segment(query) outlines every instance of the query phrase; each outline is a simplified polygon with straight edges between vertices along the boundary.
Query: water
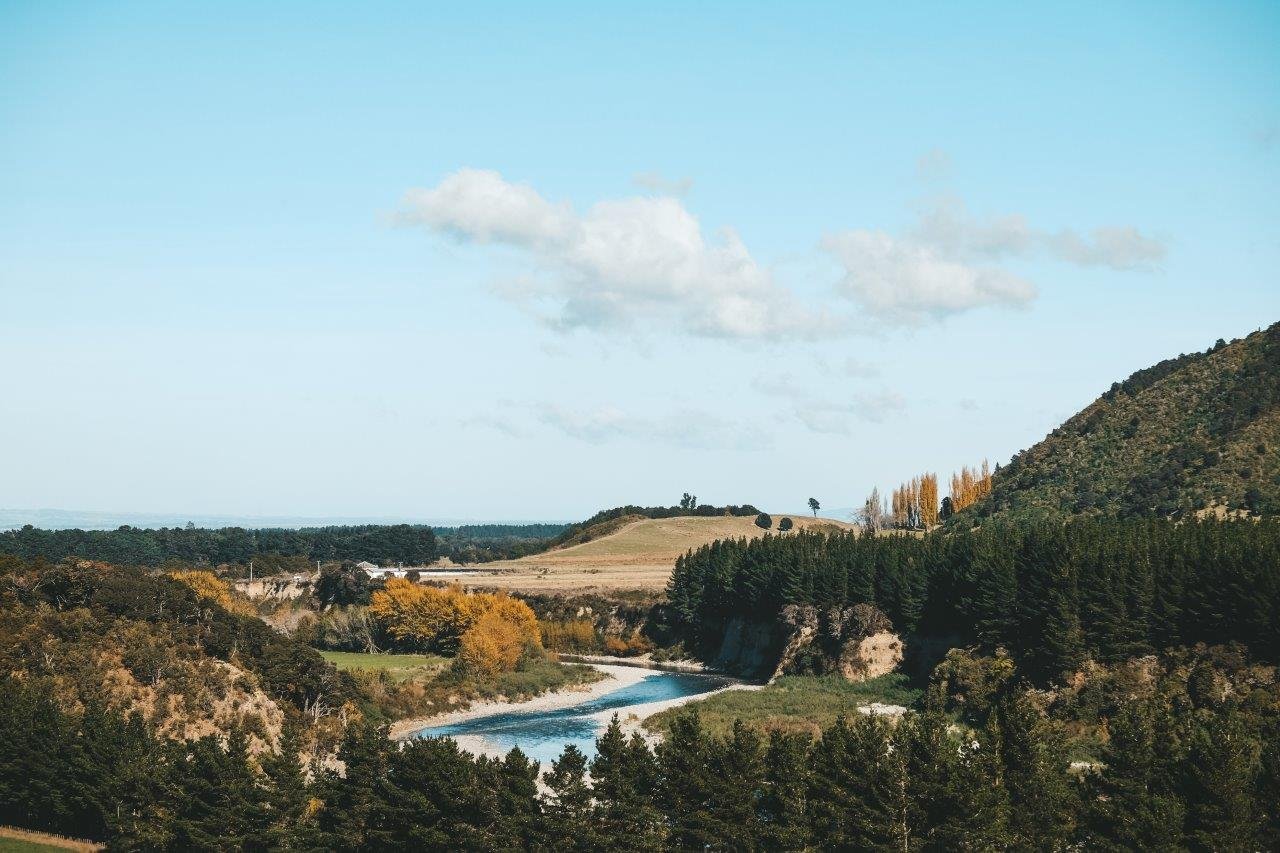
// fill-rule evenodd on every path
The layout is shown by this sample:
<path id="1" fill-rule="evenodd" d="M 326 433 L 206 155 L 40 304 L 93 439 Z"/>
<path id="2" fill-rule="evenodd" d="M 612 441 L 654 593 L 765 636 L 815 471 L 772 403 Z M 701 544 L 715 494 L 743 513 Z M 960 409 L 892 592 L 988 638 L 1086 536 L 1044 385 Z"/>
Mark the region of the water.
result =
<path id="1" fill-rule="evenodd" d="M 628 707 L 705 693 L 725 686 L 729 680 L 712 676 L 669 672 L 655 672 L 639 682 L 574 706 L 547 711 L 511 712 L 497 713 L 452 724 L 426 728 L 416 734 L 420 737 L 470 735 L 478 736 L 505 752 L 516 746 L 547 769 L 569 743 L 574 744 L 590 758 L 595 755 L 595 741 L 615 710 L 624 718 Z"/>

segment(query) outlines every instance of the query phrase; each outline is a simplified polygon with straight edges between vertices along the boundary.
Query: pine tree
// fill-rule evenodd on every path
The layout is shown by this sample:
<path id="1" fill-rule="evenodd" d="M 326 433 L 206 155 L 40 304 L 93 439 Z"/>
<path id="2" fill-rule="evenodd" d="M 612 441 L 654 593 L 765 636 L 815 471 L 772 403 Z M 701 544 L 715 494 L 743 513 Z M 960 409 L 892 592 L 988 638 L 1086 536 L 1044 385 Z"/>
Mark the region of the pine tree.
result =
<path id="1" fill-rule="evenodd" d="M 270 812 L 268 837 L 271 847 L 286 848 L 290 846 L 290 840 L 299 838 L 305 834 L 301 825 L 307 810 L 308 796 L 306 780 L 300 760 L 301 744 L 301 734 L 297 724 L 287 722 L 282 729 L 277 752 L 266 756 L 262 762 L 268 788 L 267 797 Z"/>
<path id="2" fill-rule="evenodd" d="M 587 758 L 574 744 L 568 744 L 559 758 L 552 763 L 552 769 L 542 776 L 551 794 L 544 811 L 543 835 L 549 847 L 561 850 L 593 850 L 597 844 L 591 819 L 592 792 L 586 781 Z"/>
<path id="3" fill-rule="evenodd" d="M 1042 721 L 1039 713 L 1030 703 L 1021 690 L 1015 688 L 1007 691 L 998 703 L 995 715 L 999 736 L 1001 782 L 1007 793 L 1010 810 L 1009 830 L 1011 842 L 1018 847 L 1049 849 L 1063 842 L 1072 832 L 1077 803 L 1069 778 L 1060 740 Z"/>
<path id="4" fill-rule="evenodd" d="M 760 841 L 763 848 L 770 850 L 803 850 L 810 846 L 806 790 L 810 741 L 806 735 L 786 734 L 775 730 L 771 733 L 764 761 L 765 775 L 759 810 L 762 824 Z"/>
<path id="5" fill-rule="evenodd" d="M 1253 793 L 1255 789 L 1259 745 L 1250 735 L 1237 711 L 1229 710 L 1214 718 L 1200 722 L 1192 732 L 1189 757 L 1186 766 L 1187 841 L 1191 849 L 1209 851 L 1246 851 L 1255 849 L 1254 838 L 1259 826 L 1259 817 L 1254 810 Z"/>
<path id="6" fill-rule="evenodd" d="M 1140 702 L 1130 702 L 1109 723 L 1110 740 L 1102 757 L 1103 770 L 1088 782 L 1089 799 L 1084 835 L 1090 847 L 1102 850 L 1167 850 L 1176 848 L 1181 840 L 1184 809 L 1180 799 L 1168 792 L 1169 779 L 1160 778 L 1161 767 L 1158 760 L 1157 731 L 1151 706 Z"/>
<path id="7" fill-rule="evenodd" d="M 895 796 L 894 776 L 889 767 L 888 725 L 877 716 L 859 715 L 850 724 L 843 716 L 825 731 L 813 750 L 808 798 L 813 843 L 821 849 L 880 849 L 890 847 L 896 837 L 897 815 L 894 810 Z"/>

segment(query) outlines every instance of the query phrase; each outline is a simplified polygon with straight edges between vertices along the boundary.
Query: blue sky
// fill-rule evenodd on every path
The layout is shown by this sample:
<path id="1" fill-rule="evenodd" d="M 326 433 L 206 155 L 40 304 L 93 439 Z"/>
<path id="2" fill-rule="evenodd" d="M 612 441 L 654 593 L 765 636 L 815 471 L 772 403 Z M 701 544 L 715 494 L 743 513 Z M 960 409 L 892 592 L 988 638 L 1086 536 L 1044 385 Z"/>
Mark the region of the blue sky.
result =
<path id="1" fill-rule="evenodd" d="M 601 4 L 136 4 L 0 3 L 0 390 L 0 506 L 199 514 L 498 519 L 576 518 L 618 503 L 672 503 L 687 489 L 708 502 L 751 502 L 777 512 L 802 510 L 809 495 L 840 508 L 919 472 L 1008 459 L 1132 370 L 1280 320 L 1280 6 L 1265 3 L 1141 4 Z"/>

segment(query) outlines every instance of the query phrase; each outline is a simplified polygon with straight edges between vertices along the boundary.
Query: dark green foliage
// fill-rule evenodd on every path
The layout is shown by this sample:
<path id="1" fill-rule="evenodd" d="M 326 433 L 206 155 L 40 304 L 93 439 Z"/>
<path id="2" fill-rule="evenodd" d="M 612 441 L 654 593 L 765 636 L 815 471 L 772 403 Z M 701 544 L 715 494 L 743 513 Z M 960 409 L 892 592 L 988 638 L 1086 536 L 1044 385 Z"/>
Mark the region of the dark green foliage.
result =
<path id="1" fill-rule="evenodd" d="M 1089 804 L 1083 833 L 1092 848 L 1107 850 L 1168 850 L 1178 847 L 1184 820 L 1184 807 L 1176 792 L 1177 781 L 1168 774 L 1169 768 L 1159 752 L 1170 747 L 1162 741 L 1153 708 L 1148 703 L 1134 702 L 1124 707 L 1110 723 L 1110 742 L 1103 756 L 1104 771 L 1091 779 L 1088 785 Z"/>
<path id="2" fill-rule="evenodd" d="M 756 517 L 755 522 L 756 526 L 766 530 L 772 528 L 773 522 L 772 517 L 766 513 L 761 513 Z"/>
<path id="3" fill-rule="evenodd" d="M 1253 842 L 1259 827 L 1259 818 L 1255 796 L 1257 792 L 1256 779 L 1259 744 L 1251 735 L 1243 720 L 1233 711 L 1216 718 L 1199 720 L 1192 734 L 1186 770 L 1186 789 L 1188 838 L 1193 849 L 1207 851 L 1246 851 L 1254 849 Z"/>
<path id="4" fill-rule="evenodd" d="M 784 517 L 778 521 L 778 531 L 785 532 L 794 528 L 794 523 L 792 519 L 788 517 Z"/>
<path id="5" fill-rule="evenodd" d="M 457 563 L 476 563 L 518 558 L 543 551 L 568 528 L 568 524 L 533 524 L 511 525 L 490 524 L 486 525 L 464 525 L 456 527 L 436 527 L 434 530 L 441 553 Z"/>
<path id="6" fill-rule="evenodd" d="M 371 595 L 371 580 L 368 574 L 351 562 L 346 562 L 338 566 L 326 565 L 321 571 L 315 585 L 315 594 L 321 605 L 368 605 Z"/>
<path id="7" fill-rule="evenodd" d="M 694 712 L 681 715 L 655 754 L 637 735 L 627 741 L 616 718 L 599 738 L 588 781 L 583 753 L 570 746 L 544 775 L 548 793 L 537 794 L 537 766 L 516 749 L 503 759 L 472 758 L 446 738 L 390 742 L 385 731 L 354 720 L 346 728 L 337 760 L 308 783 L 297 758 L 298 730 L 286 727 L 277 753 L 250 760 L 242 732 L 181 743 L 158 740 L 138 718 L 126 719 L 95 706 L 70 715 L 41 690 L 7 678 L 0 685 L 0 821 L 21 826 L 109 841 L 112 849 L 185 850 L 827 850 L 941 851 L 962 850 L 1248 850 L 1275 849 L 1278 707 L 1269 700 L 1211 711 L 1160 696 L 1122 707 L 1112 718 L 1104 762 L 1080 784 L 1067 769 L 1055 727 L 1020 688 L 1005 689 L 982 733 L 955 727 L 937 713 L 912 714 L 895 723 L 867 714 L 839 720 L 817 739 L 773 733 L 766 744 L 742 723 L 724 738 L 708 735 Z"/>
<path id="8" fill-rule="evenodd" d="M 727 620 L 736 616 L 768 622 L 788 603 L 843 608 L 866 602 L 885 612 L 899 633 L 951 636 L 989 651 L 1006 648 L 1023 674 L 1045 684 L 1076 670 L 1084 660 L 1115 661 L 1174 646 L 1240 641 L 1261 661 L 1280 662 L 1280 526 L 1271 523 L 1078 520 L 1065 525 L 1028 528 L 992 522 L 978 530 L 937 532 L 922 536 L 866 536 L 802 531 L 752 540 L 722 540 L 681 556 L 668 585 L 672 616 L 691 646 L 713 652 Z"/>
<path id="9" fill-rule="evenodd" d="M 71 556 L 123 565 L 157 566 L 170 561 L 203 565 L 246 564 L 252 558 L 268 571 L 284 557 L 305 557 L 307 561 L 371 560 L 379 563 L 417 565 L 429 563 L 438 556 L 435 534 L 429 526 L 401 524 L 344 526 L 299 529 L 177 528 L 142 529 L 124 526 L 112 531 L 46 530 L 30 527 L 0 532 L 0 552 L 29 560 L 40 557 L 57 563 Z"/>

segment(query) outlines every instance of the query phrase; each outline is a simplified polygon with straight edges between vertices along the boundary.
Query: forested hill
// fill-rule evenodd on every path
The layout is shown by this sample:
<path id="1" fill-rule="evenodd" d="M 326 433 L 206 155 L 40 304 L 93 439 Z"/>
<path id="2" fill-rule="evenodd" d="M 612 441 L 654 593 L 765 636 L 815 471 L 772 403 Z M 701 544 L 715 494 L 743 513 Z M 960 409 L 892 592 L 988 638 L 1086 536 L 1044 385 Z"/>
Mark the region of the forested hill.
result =
<path id="1" fill-rule="evenodd" d="M 1209 350 L 1168 359 L 1116 383 L 1089 406 L 996 472 L 991 494 L 956 518 L 1086 515 L 1133 516 L 1175 516 L 1210 508 L 1280 516 L 1280 327 L 1280 323 L 1228 344 L 1221 340 Z"/>

